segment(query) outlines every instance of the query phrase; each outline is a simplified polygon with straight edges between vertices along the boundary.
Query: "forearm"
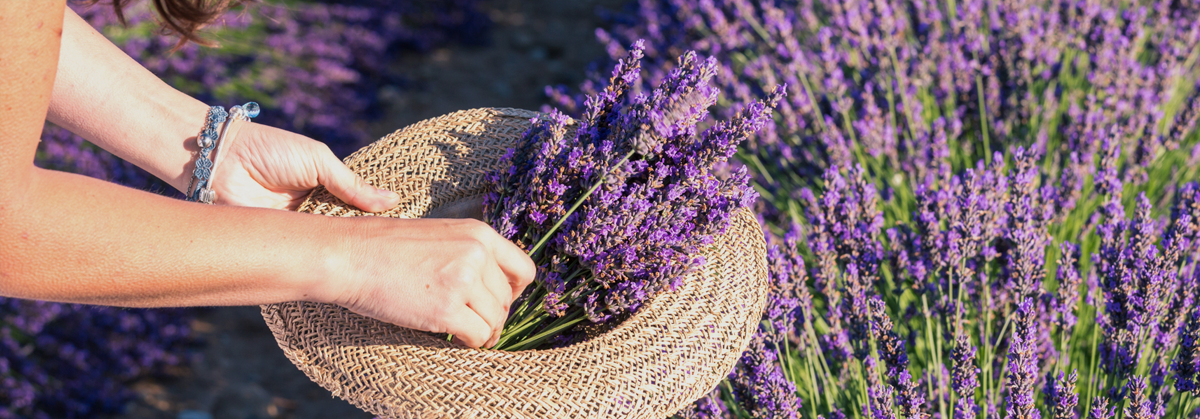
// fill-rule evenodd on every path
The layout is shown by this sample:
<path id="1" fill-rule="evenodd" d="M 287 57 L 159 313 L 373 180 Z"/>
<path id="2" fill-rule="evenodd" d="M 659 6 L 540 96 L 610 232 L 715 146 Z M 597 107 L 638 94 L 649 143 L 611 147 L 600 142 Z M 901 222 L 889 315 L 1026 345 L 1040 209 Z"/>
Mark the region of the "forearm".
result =
<path id="1" fill-rule="evenodd" d="M 187 188 L 197 149 L 194 139 L 205 120 L 208 106 L 168 85 L 119 49 L 67 7 L 65 12 L 59 61 L 47 119 L 75 133 L 120 157 L 135 164 L 180 190 Z"/>
<path id="2" fill-rule="evenodd" d="M 294 300 L 324 300 L 325 296 L 313 295 L 323 274 L 337 261 L 330 242 L 322 242 L 316 238 L 341 236 L 333 232 L 338 219 L 266 209 L 201 205 L 179 201 L 77 175 L 34 168 L 24 198 L 0 207 L 4 228 L 0 230 L 0 296 L 56 301 L 140 307 L 215 305 L 251 305 Z"/>

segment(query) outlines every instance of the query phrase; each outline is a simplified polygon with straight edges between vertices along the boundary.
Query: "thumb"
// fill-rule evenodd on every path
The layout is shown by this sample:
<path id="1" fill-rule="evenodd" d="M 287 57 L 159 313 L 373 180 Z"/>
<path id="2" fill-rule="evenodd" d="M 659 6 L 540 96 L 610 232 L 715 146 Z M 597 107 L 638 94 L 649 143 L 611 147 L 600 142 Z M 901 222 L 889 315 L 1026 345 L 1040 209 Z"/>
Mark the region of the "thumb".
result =
<path id="1" fill-rule="evenodd" d="M 327 157 L 321 160 L 318 182 L 323 185 L 335 196 L 347 203 L 367 212 L 381 212 L 395 207 L 400 201 L 399 195 L 393 192 L 370 185 L 364 179 L 353 172 L 329 151 Z"/>

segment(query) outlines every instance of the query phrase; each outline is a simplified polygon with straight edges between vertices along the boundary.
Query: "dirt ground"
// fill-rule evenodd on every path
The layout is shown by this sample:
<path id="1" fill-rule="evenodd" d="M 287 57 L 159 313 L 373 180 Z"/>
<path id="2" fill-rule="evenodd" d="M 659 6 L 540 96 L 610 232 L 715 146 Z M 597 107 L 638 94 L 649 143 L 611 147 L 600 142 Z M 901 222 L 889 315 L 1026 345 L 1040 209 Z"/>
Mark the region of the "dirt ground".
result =
<path id="1" fill-rule="evenodd" d="M 440 49 L 427 54 L 404 56 L 395 62 L 395 71 L 415 79 L 414 85 L 402 92 L 384 92 L 392 106 L 387 116 L 373 125 L 372 133 L 381 136 L 417 121 L 459 110 L 481 107 L 512 107 L 536 110 L 544 103 L 544 86 L 552 84 L 577 85 L 584 80 L 588 64 L 605 54 L 594 38 L 594 29 L 603 24 L 597 16 L 596 9 L 618 10 L 629 0 L 483 0 L 484 6 L 495 25 L 490 32 L 490 44 L 482 47 Z"/>
<path id="2" fill-rule="evenodd" d="M 382 92 L 390 105 L 386 117 L 372 125 L 372 133 L 381 136 L 414 122 L 458 110 L 479 107 L 510 107 L 538 109 L 544 101 L 543 87 L 549 84 L 577 85 L 584 77 L 588 64 L 605 53 L 594 40 L 594 28 L 603 24 L 596 16 L 596 7 L 616 10 L 627 0 L 482 0 L 483 7 L 494 22 L 487 45 L 466 47 L 458 46 L 396 57 L 394 70 L 411 78 L 411 85 Z M 194 326 L 205 342 L 202 362 L 167 377 L 142 381 L 132 385 L 139 395 L 124 414 L 109 419 L 265 419 L 368 418 L 372 416 L 335 397 L 308 379 L 286 359 L 269 332 L 256 307 L 215 308 L 201 315 Z"/>

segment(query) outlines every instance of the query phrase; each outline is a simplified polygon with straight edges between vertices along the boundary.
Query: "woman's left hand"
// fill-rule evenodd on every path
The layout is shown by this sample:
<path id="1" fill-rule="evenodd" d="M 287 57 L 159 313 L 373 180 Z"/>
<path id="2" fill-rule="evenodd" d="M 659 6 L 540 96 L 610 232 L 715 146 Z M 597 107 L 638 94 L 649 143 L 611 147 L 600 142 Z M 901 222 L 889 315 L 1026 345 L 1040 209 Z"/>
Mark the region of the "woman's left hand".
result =
<path id="1" fill-rule="evenodd" d="M 231 125 L 225 141 L 233 140 L 224 151 L 227 155 L 219 160 L 213 180 L 217 204 L 295 210 L 315 187 L 322 184 L 333 194 L 345 202 L 367 212 L 381 212 L 395 207 L 401 198 L 393 192 L 374 187 L 344 165 L 325 144 L 304 136 L 269 126 L 243 121 Z"/>

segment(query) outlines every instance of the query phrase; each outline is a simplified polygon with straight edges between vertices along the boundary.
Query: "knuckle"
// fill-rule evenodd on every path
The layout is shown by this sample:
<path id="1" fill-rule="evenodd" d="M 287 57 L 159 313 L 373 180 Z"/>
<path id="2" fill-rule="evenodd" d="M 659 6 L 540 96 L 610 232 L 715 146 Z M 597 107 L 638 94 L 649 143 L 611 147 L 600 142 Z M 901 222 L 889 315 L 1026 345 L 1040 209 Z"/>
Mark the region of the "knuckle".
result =
<path id="1" fill-rule="evenodd" d="M 318 141 L 309 142 L 310 146 L 314 147 L 314 151 L 318 154 L 323 154 L 321 155 L 327 154 L 332 156 L 334 154 L 328 144 Z"/>
<path id="2" fill-rule="evenodd" d="M 481 240 L 496 234 L 494 229 L 489 225 L 481 220 L 467 218 L 461 220 L 465 230 L 474 237 L 475 237 Z"/>
<path id="3" fill-rule="evenodd" d="M 468 264 L 462 263 L 455 263 L 446 275 L 444 279 L 452 296 L 457 297 L 465 294 L 465 290 L 475 285 L 481 279 L 477 269 Z M 458 298 L 453 299 L 458 300 Z"/>
<path id="4" fill-rule="evenodd" d="M 475 264 L 480 264 L 487 259 L 489 252 L 487 245 L 480 239 L 472 237 L 461 241 L 459 254 L 464 261 L 469 261 Z"/>
<path id="5" fill-rule="evenodd" d="M 537 265 L 531 260 L 533 259 L 526 258 L 524 262 L 526 266 L 526 274 L 522 276 L 521 280 L 523 285 L 527 285 L 533 282 L 536 276 L 537 272 Z"/>

